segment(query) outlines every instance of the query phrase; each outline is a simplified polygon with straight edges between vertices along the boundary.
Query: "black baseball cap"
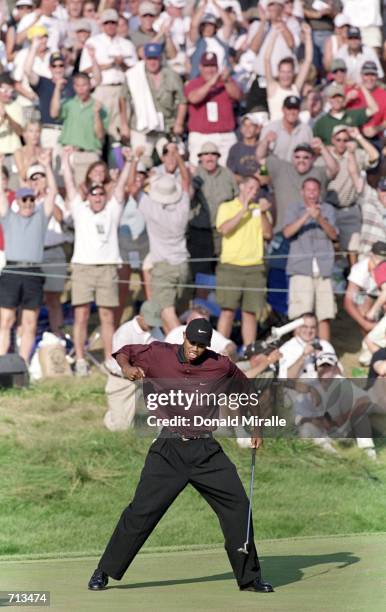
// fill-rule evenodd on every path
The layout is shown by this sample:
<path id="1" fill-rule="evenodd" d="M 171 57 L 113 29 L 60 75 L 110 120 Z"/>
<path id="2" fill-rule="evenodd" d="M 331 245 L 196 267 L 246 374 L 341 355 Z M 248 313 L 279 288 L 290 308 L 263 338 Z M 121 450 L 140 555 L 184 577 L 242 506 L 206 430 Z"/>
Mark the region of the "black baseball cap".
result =
<path id="1" fill-rule="evenodd" d="M 386 259 L 386 242 L 378 241 L 373 244 L 373 245 L 371 249 L 371 252 L 375 255 L 379 256 L 385 259 Z"/>
<path id="2" fill-rule="evenodd" d="M 96 192 L 103 192 L 104 195 L 105 193 L 105 188 L 103 184 L 99 183 L 93 183 L 89 186 L 88 191 L 88 193 L 92 195 L 96 195 Z"/>
<path id="3" fill-rule="evenodd" d="M 285 97 L 283 104 L 284 108 L 291 109 L 300 109 L 301 105 L 301 100 L 298 96 L 292 95 Z"/>
<path id="4" fill-rule="evenodd" d="M 49 60 L 50 66 L 52 66 L 57 62 L 65 62 L 65 58 L 64 57 L 60 52 L 56 51 L 50 55 L 50 59 Z"/>
<path id="5" fill-rule="evenodd" d="M 378 75 L 378 69 L 376 63 L 373 61 L 367 61 L 365 62 L 364 62 L 361 68 L 361 74 L 367 74 Z"/>
<path id="6" fill-rule="evenodd" d="M 302 151 L 310 153 L 312 155 L 314 155 L 314 152 L 310 144 L 308 143 L 300 143 L 295 147 L 294 152 L 295 153 L 299 151 Z"/>
<path id="7" fill-rule="evenodd" d="M 348 39 L 361 39 L 361 32 L 359 28 L 354 26 L 350 26 L 348 29 L 347 35 Z"/>
<path id="8" fill-rule="evenodd" d="M 379 180 L 377 187 L 380 191 L 386 191 L 386 177 L 384 177 Z"/>
<path id="9" fill-rule="evenodd" d="M 199 318 L 191 321 L 187 326 L 185 332 L 187 338 L 190 342 L 194 342 L 199 343 L 206 346 L 210 346 L 212 335 L 213 330 L 212 326 L 208 320 L 203 318 Z"/>

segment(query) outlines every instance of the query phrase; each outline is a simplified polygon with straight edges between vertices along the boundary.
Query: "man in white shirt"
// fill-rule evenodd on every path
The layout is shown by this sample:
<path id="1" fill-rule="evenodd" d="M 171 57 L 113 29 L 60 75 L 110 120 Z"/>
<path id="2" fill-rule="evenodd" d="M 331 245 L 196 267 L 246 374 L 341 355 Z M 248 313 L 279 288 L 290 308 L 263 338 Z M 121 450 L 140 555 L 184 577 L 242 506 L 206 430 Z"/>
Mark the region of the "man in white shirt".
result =
<path id="1" fill-rule="evenodd" d="M 70 164 L 71 147 L 65 147 L 63 157 L 63 175 L 68 198 L 67 206 L 73 217 L 75 230 L 75 240 L 72 261 L 72 303 L 74 307 L 74 344 L 76 360 L 75 371 L 78 376 L 88 376 L 87 365 L 85 358 L 85 345 L 87 337 L 87 327 L 90 311 L 90 304 L 95 300 L 98 307 L 105 360 L 111 356 L 112 338 L 114 331 L 114 308 L 119 305 L 118 290 L 118 278 L 117 265 L 121 262 L 118 241 L 118 228 L 125 198 L 125 187 L 128 179 L 130 167 L 129 159 L 130 151 L 124 148 L 123 153 L 126 161 L 110 200 L 107 201 L 107 195 L 103 184 L 95 183 L 90 185 L 86 200 L 77 192 Z"/>
<path id="2" fill-rule="evenodd" d="M 360 27 L 363 43 L 368 46 L 380 50 L 382 46 L 382 25 L 381 2 L 378 0 L 342 0 L 343 8 L 343 14 L 348 18 L 350 26 Z"/>
<path id="3" fill-rule="evenodd" d="M 101 15 L 102 33 L 88 39 L 88 46 L 94 47 L 97 61 L 102 74 L 102 83 L 95 89 L 94 98 L 102 103 L 109 113 L 109 125 L 108 132 L 113 140 L 119 140 L 120 115 L 119 110 L 120 99 L 123 95 L 123 85 L 125 81 L 125 72 L 137 62 L 137 56 L 133 42 L 117 35 L 118 21 L 119 17 L 116 9 L 105 9 Z M 92 73 L 92 62 L 86 46 L 82 53 L 80 64 L 80 72 Z"/>
<path id="4" fill-rule="evenodd" d="M 374 49 L 364 44 L 361 37 L 361 30 L 357 27 L 350 26 L 348 30 L 347 39 L 348 37 L 347 45 L 343 45 L 336 53 L 336 58 L 340 58 L 345 61 L 347 68 L 347 80 L 356 83 L 361 83 L 361 70 L 364 63 L 370 61 L 376 64 L 378 71 L 378 78 L 382 80 L 384 73 L 377 54 Z"/>
<path id="5" fill-rule="evenodd" d="M 318 322 L 316 316 L 312 313 L 305 313 L 303 316 L 304 324 L 295 330 L 293 338 L 284 343 L 280 348 L 281 358 L 279 362 L 278 379 L 314 379 L 318 378 L 317 365 L 318 355 L 325 354 L 331 355 L 337 361 L 335 350 L 328 341 L 317 338 Z M 317 428 L 312 428 L 312 424 L 303 423 L 303 419 L 310 419 L 311 414 L 313 419 L 322 418 L 323 412 L 320 407 L 315 406 L 313 394 L 306 389 L 291 389 L 286 389 L 286 397 L 291 401 L 294 421 L 299 428 L 299 435 L 303 437 L 312 438 L 314 442 L 326 450 L 334 452 L 330 442 L 324 438 Z"/>
<path id="6" fill-rule="evenodd" d="M 173 344 L 183 344 L 183 334 L 185 331 L 186 327 L 192 320 L 202 318 L 209 320 L 209 313 L 206 308 L 199 306 L 193 306 L 186 320 L 186 324 L 172 329 L 166 336 L 164 341 Z M 220 354 L 225 355 L 231 358 L 235 357 L 236 353 L 236 345 L 228 338 L 227 338 L 215 329 L 213 330 L 210 347 L 210 349 Z"/>
<path id="7" fill-rule="evenodd" d="M 112 357 L 104 364 L 109 373 L 105 390 L 108 406 L 108 410 L 104 417 L 104 425 L 111 431 L 119 431 L 128 429 L 132 425 L 135 414 L 136 402 L 136 384 L 123 376 L 121 368 Z M 160 309 L 154 302 L 146 301 L 142 305 L 139 314 L 131 320 L 124 323 L 115 331 L 112 341 L 113 352 L 117 351 L 123 346 L 133 344 L 149 344 L 157 339 L 151 333 L 153 329 L 161 326 Z"/>
<path id="8" fill-rule="evenodd" d="M 16 41 L 19 46 L 28 41 L 28 31 L 30 27 L 36 24 L 44 26 L 48 32 L 48 47 L 52 52 L 57 51 L 62 47 L 66 33 L 66 22 L 59 19 L 54 13 L 58 3 L 57 0 L 38 0 L 35 11 L 27 13 L 20 21 L 17 27 L 17 34 Z"/>
<path id="9" fill-rule="evenodd" d="M 317 356 L 321 351 L 335 355 L 335 349 L 328 341 L 317 338 L 318 322 L 316 316 L 312 313 L 303 314 L 304 324 L 296 329 L 292 338 L 283 344 L 280 348 L 280 352 L 282 356 L 279 363 L 279 372 L 278 376 L 280 379 L 293 378 L 313 378 L 317 376 L 315 364 Z"/>

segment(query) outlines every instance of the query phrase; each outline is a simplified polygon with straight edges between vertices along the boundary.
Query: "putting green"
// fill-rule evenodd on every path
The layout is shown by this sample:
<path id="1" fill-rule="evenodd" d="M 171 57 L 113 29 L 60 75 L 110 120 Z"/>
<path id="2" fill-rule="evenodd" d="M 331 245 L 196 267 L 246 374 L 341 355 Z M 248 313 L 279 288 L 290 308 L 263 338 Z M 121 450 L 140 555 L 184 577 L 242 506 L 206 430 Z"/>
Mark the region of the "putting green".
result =
<path id="1" fill-rule="evenodd" d="M 304 538 L 260 542 L 259 547 L 264 576 L 273 583 L 276 592 L 272 594 L 239 593 L 223 548 L 166 552 L 148 552 L 140 554 L 121 582 L 110 581 L 109 588 L 102 592 L 89 592 L 85 586 L 96 564 L 96 558 L 85 557 L 9 560 L 0 560 L 0 590 L 49 590 L 51 595 L 51 608 L 34 607 L 34 610 L 49 610 L 73 612 L 96 611 L 110 612 L 133 610 L 179 612 L 215 611 L 232 612 L 254 608 L 267 612 L 273 611 L 282 612 L 383 612 L 386 608 L 386 533 L 336 537 Z"/>

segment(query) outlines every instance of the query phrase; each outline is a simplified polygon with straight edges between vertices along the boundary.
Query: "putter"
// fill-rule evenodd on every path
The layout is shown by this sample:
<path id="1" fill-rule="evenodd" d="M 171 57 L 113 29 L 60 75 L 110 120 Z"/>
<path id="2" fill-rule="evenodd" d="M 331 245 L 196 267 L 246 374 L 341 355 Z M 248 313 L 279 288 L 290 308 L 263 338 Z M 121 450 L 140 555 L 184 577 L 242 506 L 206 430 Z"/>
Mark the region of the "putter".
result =
<path id="1" fill-rule="evenodd" d="M 246 539 L 242 547 L 238 548 L 238 552 L 247 555 L 249 554 L 248 547 L 250 535 L 252 503 L 253 494 L 254 478 L 255 465 L 256 455 L 256 446 L 252 450 L 251 471 L 250 484 L 249 499 L 247 528 Z"/>

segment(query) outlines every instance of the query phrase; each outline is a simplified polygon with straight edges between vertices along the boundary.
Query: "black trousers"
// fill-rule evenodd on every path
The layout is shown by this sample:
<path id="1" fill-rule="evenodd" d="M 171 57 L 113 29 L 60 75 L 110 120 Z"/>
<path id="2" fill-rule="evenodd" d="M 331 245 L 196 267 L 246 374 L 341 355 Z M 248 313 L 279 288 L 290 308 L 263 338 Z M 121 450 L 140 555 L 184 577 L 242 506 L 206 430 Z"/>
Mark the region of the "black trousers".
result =
<path id="1" fill-rule="evenodd" d="M 260 567 L 253 539 L 253 529 L 251 532 L 248 556 L 237 551 L 245 542 L 247 526 L 248 499 L 235 467 L 223 451 L 219 443 L 212 438 L 185 441 L 172 438 L 158 438 L 150 447 L 133 500 L 123 512 L 98 566 L 105 573 L 117 580 L 121 579 L 134 558 L 162 517 L 181 491 L 190 483 L 204 498 L 217 514 L 225 539 L 225 548 L 239 587 L 244 586 L 260 576 Z"/>

